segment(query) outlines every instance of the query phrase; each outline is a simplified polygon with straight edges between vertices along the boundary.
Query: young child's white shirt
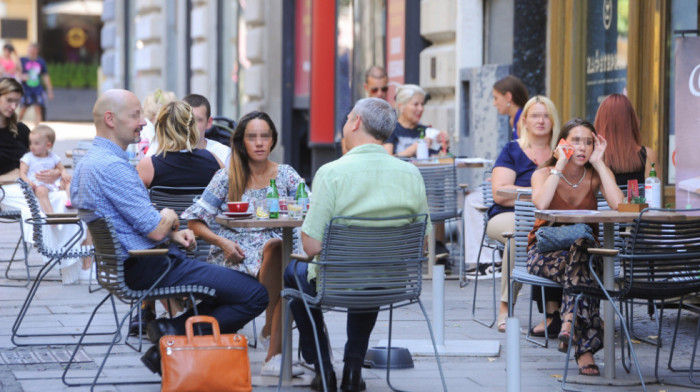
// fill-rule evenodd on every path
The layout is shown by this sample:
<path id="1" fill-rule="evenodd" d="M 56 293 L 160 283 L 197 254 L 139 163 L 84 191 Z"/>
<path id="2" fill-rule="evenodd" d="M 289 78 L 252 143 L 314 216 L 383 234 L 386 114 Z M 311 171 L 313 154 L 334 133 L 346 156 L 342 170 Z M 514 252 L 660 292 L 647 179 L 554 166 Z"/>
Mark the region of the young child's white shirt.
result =
<path id="1" fill-rule="evenodd" d="M 49 150 L 47 157 L 39 157 L 30 152 L 26 153 L 21 159 L 20 161 L 25 163 L 28 167 L 27 177 L 37 185 L 45 186 L 51 191 L 59 190 L 61 178 L 59 177 L 54 183 L 50 184 L 44 183 L 36 179 L 36 173 L 46 170 L 54 169 L 60 162 L 60 158 L 56 154 Z"/>

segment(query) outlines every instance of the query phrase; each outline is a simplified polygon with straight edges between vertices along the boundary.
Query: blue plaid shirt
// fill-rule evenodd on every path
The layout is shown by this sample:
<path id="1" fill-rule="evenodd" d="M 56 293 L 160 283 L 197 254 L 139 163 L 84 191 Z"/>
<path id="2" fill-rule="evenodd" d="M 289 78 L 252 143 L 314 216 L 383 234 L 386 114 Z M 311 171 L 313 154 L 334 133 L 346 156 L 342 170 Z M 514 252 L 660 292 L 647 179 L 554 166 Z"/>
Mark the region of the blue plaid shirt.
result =
<path id="1" fill-rule="evenodd" d="M 98 215 L 109 217 L 124 251 L 154 248 L 159 243 L 148 238 L 147 234 L 153 231 L 158 225 L 161 218 L 159 213 L 152 205 L 147 191 L 134 168 L 129 162 L 125 151 L 108 139 L 101 137 L 95 137 L 92 147 L 80 161 L 74 171 L 71 187 L 71 202 L 76 208 L 94 210 Z M 123 253 L 120 258 L 126 259 L 129 254 Z"/>

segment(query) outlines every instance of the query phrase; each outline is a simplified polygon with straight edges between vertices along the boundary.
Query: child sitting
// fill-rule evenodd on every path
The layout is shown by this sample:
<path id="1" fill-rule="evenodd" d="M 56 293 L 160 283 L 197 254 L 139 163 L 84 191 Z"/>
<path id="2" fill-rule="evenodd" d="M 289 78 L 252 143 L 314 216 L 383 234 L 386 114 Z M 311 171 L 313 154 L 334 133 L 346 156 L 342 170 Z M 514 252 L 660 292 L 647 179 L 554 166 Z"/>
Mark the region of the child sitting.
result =
<path id="1" fill-rule="evenodd" d="M 51 150 L 55 141 L 55 133 L 53 129 L 45 125 L 39 125 L 31 131 L 29 136 L 30 146 L 30 151 L 23 156 L 20 161 L 20 178 L 31 186 L 35 194 L 44 213 L 50 214 L 54 212 L 49 199 L 49 192 L 60 190 L 67 190 L 70 180 L 70 176 L 62 164 L 60 158 L 54 153 Z M 53 169 L 58 168 L 61 173 L 61 178 L 57 179 L 54 183 L 45 183 L 41 182 L 36 179 L 36 174 L 43 171 Z"/>

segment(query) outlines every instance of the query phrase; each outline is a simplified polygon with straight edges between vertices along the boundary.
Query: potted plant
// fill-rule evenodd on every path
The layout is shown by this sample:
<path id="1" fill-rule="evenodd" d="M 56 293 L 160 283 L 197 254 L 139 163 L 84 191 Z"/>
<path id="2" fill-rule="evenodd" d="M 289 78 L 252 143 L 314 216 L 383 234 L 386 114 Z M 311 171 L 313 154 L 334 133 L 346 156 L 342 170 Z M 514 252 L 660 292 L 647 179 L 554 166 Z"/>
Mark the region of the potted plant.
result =
<path id="1" fill-rule="evenodd" d="M 618 203 L 618 212 L 639 212 L 648 207 L 648 203 L 646 203 L 646 199 L 643 197 L 631 197 L 631 203 Z"/>

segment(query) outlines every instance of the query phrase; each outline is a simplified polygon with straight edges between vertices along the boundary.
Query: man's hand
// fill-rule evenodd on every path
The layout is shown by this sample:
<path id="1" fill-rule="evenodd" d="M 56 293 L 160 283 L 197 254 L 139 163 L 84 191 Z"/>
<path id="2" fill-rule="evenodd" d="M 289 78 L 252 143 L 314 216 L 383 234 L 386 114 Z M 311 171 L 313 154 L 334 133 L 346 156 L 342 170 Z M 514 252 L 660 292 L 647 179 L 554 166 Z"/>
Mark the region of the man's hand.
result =
<path id="1" fill-rule="evenodd" d="M 48 184 L 54 183 L 61 175 L 61 171 L 55 167 L 54 169 L 50 169 L 41 171 L 36 173 L 36 179 L 41 182 Z"/>
<path id="2" fill-rule="evenodd" d="M 221 237 L 216 245 L 222 249 L 227 264 L 238 264 L 245 258 L 245 254 L 242 248 L 235 242 L 225 238 Z"/>
<path id="3" fill-rule="evenodd" d="M 183 247 L 188 250 L 193 250 L 196 245 L 196 240 L 193 231 L 188 229 L 183 229 L 185 230 L 173 231 L 170 235 L 171 241 L 175 242 Z"/>
<path id="4" fill-rule="evenodd" d="M 167 227 L 171 227 L 174 232 L 179 226 L 179 218 L 177 214 L 172 209 L 168 208 L 163 208 L 160 212 L 161 217 L 163 221 L 167 223 Z"/>

